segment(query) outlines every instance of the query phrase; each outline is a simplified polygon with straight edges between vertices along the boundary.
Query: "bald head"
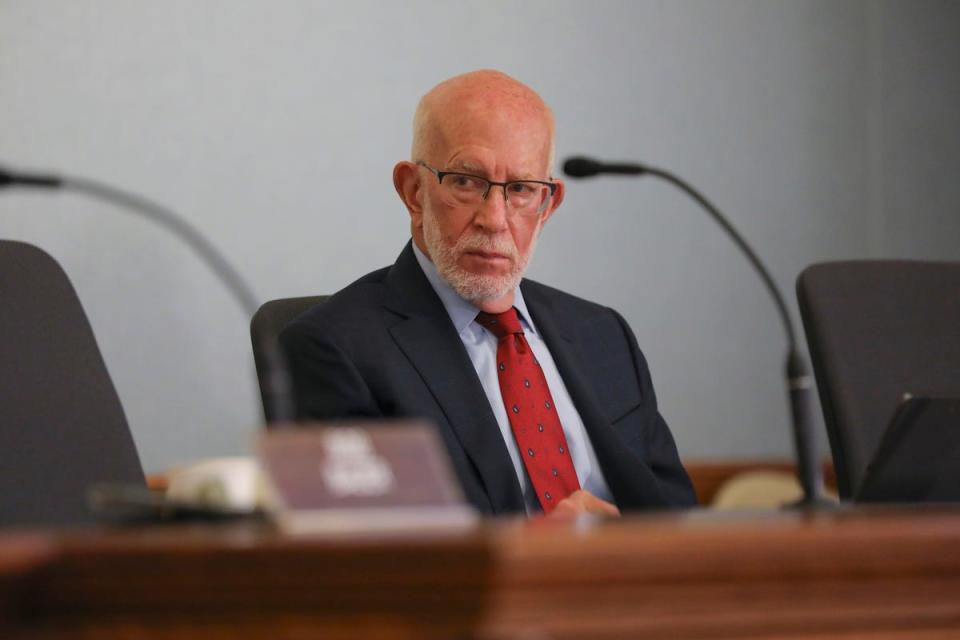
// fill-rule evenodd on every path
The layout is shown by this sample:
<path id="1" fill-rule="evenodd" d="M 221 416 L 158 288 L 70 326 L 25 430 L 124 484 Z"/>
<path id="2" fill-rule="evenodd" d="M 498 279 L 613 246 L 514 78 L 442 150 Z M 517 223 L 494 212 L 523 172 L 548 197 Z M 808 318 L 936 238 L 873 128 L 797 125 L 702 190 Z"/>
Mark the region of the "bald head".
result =
<path id="1" fill-rule="evenodd" d="M 500 72 L 485 70 L 459 75 L 436 86 L 422 98 L 416 111 L 411 161 L 397 162 L 393 174 L 394 186 L 409 212 L 413 244 L 434 263 L 440 276 L 463 298 L 487 313 L 500 313 L 510 308 L 524 271 L 534 252 L 540 230 L 564 200 L 564 181 L 550 177 L 553 157 L 554 119 L 548 107 L 532 89 Z M 478 178 L 488 183 L 482 195 L 476 188 L 484 184 Z"/>
<path id="2" fill-rule="evenodd" d="M 522 83 L 501 72 L 493 70 L 479 70 L 454 77 L 435 86 L 419 102 L 414 119 L 412 151 L 412 160 L 435 158 L 437 154 L 448 148 L 453 140 L 464 131 L 480 122 L 493 127 L 522 124 L 531 131 L 531 135 L 542 137 L 545 146 L 544 153 L 547 160 L 544 170 L 549 174 L 554 157 L 554 120 L 552 112 L 537 93 Z"/>

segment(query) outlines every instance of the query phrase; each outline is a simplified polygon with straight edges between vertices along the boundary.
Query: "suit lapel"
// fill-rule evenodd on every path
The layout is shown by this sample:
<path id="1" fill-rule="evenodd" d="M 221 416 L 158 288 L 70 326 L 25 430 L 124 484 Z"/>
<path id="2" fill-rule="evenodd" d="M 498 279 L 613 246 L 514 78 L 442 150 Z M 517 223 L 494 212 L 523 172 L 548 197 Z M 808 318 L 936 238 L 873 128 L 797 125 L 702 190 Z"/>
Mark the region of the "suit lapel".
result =
<path id="1" fill-rule="evenodd" d="M 585 364 L 587 360 L 580 343 L 578 329 L 571 325 L 574 319 L 553 309 L 549 299 L 533 288 L 523 287 L 524 298 L 538 329 L 542 334 L 560 374 L 583 422 L 606 481 L 620 509 L 656 505 L 663 502 L 656 480 L 646 463 L 630 450 L 613 427 L 591 387 Z"/>
<path id="2" fill-rule="evenodd" d="M 409 243 L 387 276 L 391 297 L 384 305 L 405 318 L 388 329 L 393 338 L 426 384 L 446 417 L 448 424 L 478 472 L 495 513 L 523 510 L 524 505 L 519 483 L 486 396 L 467 353 L 443 305 L 417 263 Z"/>

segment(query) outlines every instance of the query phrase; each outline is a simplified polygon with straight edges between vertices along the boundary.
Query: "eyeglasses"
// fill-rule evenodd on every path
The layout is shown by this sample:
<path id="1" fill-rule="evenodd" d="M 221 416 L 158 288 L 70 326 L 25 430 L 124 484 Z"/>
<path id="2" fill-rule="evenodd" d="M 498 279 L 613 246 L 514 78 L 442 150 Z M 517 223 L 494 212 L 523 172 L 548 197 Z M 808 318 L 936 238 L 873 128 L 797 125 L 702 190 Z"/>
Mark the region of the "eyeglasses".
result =
<path id="1" fill-rule="evenodd" d="M 417 164 L 432 172 L 438 179 L 443 194 L 448 204 L 459 207 L 476 206 L 486 199 L 493 186 L 500 186 L 503 190 L 505 202 L 509 212 L 531 217 L 540 215 L 544 212 L 557 187 L 555 183 L 543 181 L 527 180 L 500 182 L 495 182 L 479 176 L 456 172 L 440 171 L 418 160 Z"/>

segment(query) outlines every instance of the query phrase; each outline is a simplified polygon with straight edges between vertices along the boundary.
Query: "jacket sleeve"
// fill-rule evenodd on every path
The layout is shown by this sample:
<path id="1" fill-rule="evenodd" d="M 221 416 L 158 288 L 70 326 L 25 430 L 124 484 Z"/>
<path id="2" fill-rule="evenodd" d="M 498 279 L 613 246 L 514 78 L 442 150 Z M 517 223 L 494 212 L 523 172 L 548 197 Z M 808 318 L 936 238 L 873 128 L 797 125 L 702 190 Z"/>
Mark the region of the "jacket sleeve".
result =
<path id="1" fill-rule="evenodd" d="M 644 440 L 647 464 L 657 480 L 661 494 L 669 505 L 678 507 L 695 506 L 698 501 L 691 482 L 680 460 L 675 442 L 666 422 L 659 411 L 650 373 L 647 363 L 629 326 L 619 313 L 611 309 L 617 319 L 629 345 L 643 403 L 643 409 L 646 414 Z"/>
<path id="2" fill-rule="evenodd" d="M 280 334 L 279 341 L 290 367 L 298 420 L 328 420 L 352 417 L 378 417 L 382 413 L 368 386 L 355 365 L 341 348 L 326 336 L 323 329 L 305 320 L 290 325 Z"/>

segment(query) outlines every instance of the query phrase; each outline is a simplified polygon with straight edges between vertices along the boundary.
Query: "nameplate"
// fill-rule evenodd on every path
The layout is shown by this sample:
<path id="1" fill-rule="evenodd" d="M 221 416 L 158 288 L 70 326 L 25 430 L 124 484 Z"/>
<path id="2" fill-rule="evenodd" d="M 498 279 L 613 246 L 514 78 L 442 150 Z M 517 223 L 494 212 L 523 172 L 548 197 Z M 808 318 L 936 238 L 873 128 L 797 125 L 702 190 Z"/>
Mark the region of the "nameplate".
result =
<path id="1" fill-rule="evenodd" d="M 268 489 L 267 508 L 284 531 L 290 533 L 310 533 L 431 528 L 464 527 L 476 522 L 476 513 L 465 502 L 445 448 L 434 428 L 422 421 L 389 422 L 311 423 L 266 431 L 259 438 L 257 448 Z"/>

